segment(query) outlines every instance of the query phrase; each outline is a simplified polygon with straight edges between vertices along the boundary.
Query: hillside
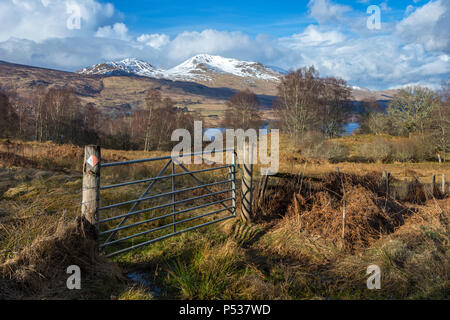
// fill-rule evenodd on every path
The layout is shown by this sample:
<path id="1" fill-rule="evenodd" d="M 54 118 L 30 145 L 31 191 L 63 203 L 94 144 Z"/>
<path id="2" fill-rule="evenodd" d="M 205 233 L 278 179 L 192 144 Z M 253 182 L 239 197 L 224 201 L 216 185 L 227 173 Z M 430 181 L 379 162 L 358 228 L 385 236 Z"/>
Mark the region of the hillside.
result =
<path id="1" fill-rule="evenodd" d="M 193 82 L 150 78 L 137 75 L 87 75 L 48 69 L 15 64 L 0 61 L 0 88 L 8 90 L 15 89 L 23 100 L 30 100 L 35 89 L 40 86 L 48 88 L 57 87 L 72 87 L 76 94 L 84 103 L 93 102 L 102 112 L 109 113 L 125 112 L 143 107 L 146 90 L 153 88 L 161 90 L 164 96 L 172 98 L 178 104 L 197 107 L 200 105 L 209 107 L 220 106 L 219 109 L 224 109 L 224 103 L 237 90 L 226 87 L 211 87 Z M 275 96 L 260 94 L 259 97 L 262 104 L 267 107 L 271 106 Z"/>
<path id="2" fill-rule="evenodd" d="M 167 70 L 156 67 L 145 61 L 139 60 L 135 58 L 128 58 L 118 61 L 105 62 L 78 70 L 77 74 L 88 75 L 115 76 L 139 76 L 166 80 L 194 82 L 216 88 L 220 88 L 224 87 L 239 90 L 246 87 L 258 94 L 271 95 L 276 95 L 277 91 L 276 88 L 280 79 L 288 71 L 278 68 L 266 66 L 258 62 L 251 62 L 205 54 L 199 54 Z M 361 101 L 367 99 L 375 99 L 379 101 L 388 101 L 395 94 L 396 90 L 392 90 L 374 91 L 356 86 L 352 86 L 352 99 L 356 101 Z"/>
<path id="3" fill-rule="evenodd" d="M 272 106 L 276 97 L 279 78 L 282 73 L 259 63 L 242 61 L 215 56 L 203 55 L 198 55 L 173 68 L 166 70 L 159 69 L 146 62 L 131 58 L 116 62 L 98 64 L 75 73 L 16 64 L 0 61 L 0 88 L 8 90 L 16 90 L 20 97 L 26 101 L 30 100 L 35 89 L 40 86 L 47 88 L 58 87 L 71 87 L 83 103 L 92 102 L 104 113 L 114 114 L 132 111 L 144 107 L 145 91 L 152 88 L 160 90 L 165 97 L 169 97 L 175 101 L 178 106 L 187 107 L 191 111 L 198 111 L 209 125 L 217 125 L 226 107 L 225 101 L 238 90 L 248 88 L 257 94 L 264 111 L 264 117 L 270 120 L 273 116 Z M 353 100 L 358 101 L 371 98 L 386 102 L 393 96 L 395 90 L 379 91 L 372 91 L 363 88 L 352 87 Z"/>
<path id="4" fill-rule="evenodd" d="M 248 87 L 257 94 L 263 94 L 276 95 L 276 86 L 282 74 L 282 73 L 257 62 L 251 62 L 211 55 L 201 54 L 193 57 L 172 68 L 166 70 L 155 67 L 147 62 L 133 58 L 129 58 L 118 61 L 113 61 L 101 63 L 78 71 L 77 73 L 84 75 L 97 75 L 108 76 L 119 75 L 138 76 L 177 81 L 185 81 L 194 82 L 212 87 L 218 88 L 225 87 L 235 89 L 240 89 L 244 87 Z"/>
<path id="5" fill-rule="evenodd" d="M 255 218 L 251 225 L 232 219 L 174 236 L 111 259 L 96 255 L 95 244 L 84 236 L 90 229 L 83 225 L 83 232 L 76 226 L 79 220 L 83 149 L 75 146 L 36 142 L 0 141 L 0 224 L 5 231 L 0 240 L 0 299 L 270 299 L 444 299 L 448 297 L 448 267 L 448 255 L 450 198 L 444 197 L 418 199 L 413 203 L 406 200 L 415 189 L 420 196 L 429 188 L 432 174 L 438 172 L 450 176 L 450 163 L 360 163 L 350 162 L 332 163 L 305 158 L 289 146 L 281 135 L 280 174 L 269 178 L 267 193 L 262 204 L 255 207 Z M 102 170 L 102 185 L 156 176 L 162 164 L 154 162 L 138 164 L 132 169 L 122 165 L 112 171 Z M 102 158 L 110 162 L 165 156 L 170 153 L 102 149 Z M 102 201 L 138 199 L 148 185 L 140 184 L 102 192 Z M 79 265 L 83 271 L 81 290 L 66 290 L 67 265 Z M 382 290 L 367 290 L 367 267 L 374 264 L 381 268 Z M 151 222 L 121 231 L 125 237 L 161 225 Z M 392 173 L 392 197 L 386 197 L 381 170 Z M 156 195 L 171 189 L 171 184 L 166 180 L 155 185 L 152 191 Z M 203 172 L 199 178 L 208 183 L 219 180 L 219 173 Z M 152 239 L 153 234 L 127 239 L 127 246 Z M 345 238 L 341 237 L 343 205 L 347 211 Z M 183 179 L 183 187 L 195 185 L 194 179 Z M 189 170 L 210 168 L 206 165 L 188 165 Z M 147 203 L 149 207 L 166 202 L 154 199 Z M 257 173 L 254 178 L 255 188 L 261 184 Z M 112 212 L 118 214 L 129 212 L 127 208 Z M 421 184 L 413 182 L 414 176 L 420 177 Z M 352 138 L 343 138 L 344 142 L 353 143 Z M 344 187 L 348 198 L 341 198 Z M 340 175 L 334 173 L 336 167 L 340 168 Z M 239 182 L 242 170 L 237 170 Z M 258 193 L 256 189 L 253 198 L 258 199 Z M 201 199 L 194 205 L 204 205 Z M 183 209 L 184 204 L 178 204 L 177 209 Z M 236 211 L 240 214 L 240 200 Z M 240 183 L 237 192 L 241 194 Z"/>

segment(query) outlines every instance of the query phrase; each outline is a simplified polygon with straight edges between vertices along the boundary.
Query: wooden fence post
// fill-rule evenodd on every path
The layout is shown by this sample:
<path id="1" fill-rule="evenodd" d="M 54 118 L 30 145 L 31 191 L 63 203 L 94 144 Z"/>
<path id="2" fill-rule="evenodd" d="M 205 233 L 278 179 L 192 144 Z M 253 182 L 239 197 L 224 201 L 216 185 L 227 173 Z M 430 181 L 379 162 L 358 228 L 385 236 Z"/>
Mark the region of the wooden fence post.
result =
<path id="1" fill-rule="evenodd" d="M 258 201 L 258 206 L 262 206 L 265 200 L 265 195 L 267 187 L 269 176 L 270 175 L 262 175 L 260 180 L 258 192 L 258 196 L 257 203 Z"/>
<path id="2" fill-rule="evenodd" d="M 446 191 L 446 178 L 445 174 L 442 174 L 442 179 L 441 190 L 443 195 L 445 195 Z"/>
<path id="3" fill-rule="evenodd" d="M 432 174 L 432 194 L 435 195 L 436 191 L 436 175 L 434 174 Z"/>
<path id="4" fill-rule="evenodd" d="M 345 234 L 346 216 L 346 192 L 344 184 L 341 178 L 342 187 L 343 191 L 343 196 L 342 198 L 343 202 L 342 219 L 342 239 L 345 239 Z"/>
<path id="5" fill-rule="evenodd" d="M 98 219 L 98 212 L 100 197 L 100 168 L 101 154 L 99 146 L 91 145 L 85 147 L 85 151 L 83 167 L 82 194 L 82 198 L 81 213 L 84 218 L 93 225 L 96 226 Z"/>
<path id="6" fill-rule="evenodd" d="M 386 187 L 387 193 L 386 191 L 388 198 L 390 194 L 390 189 L 391 173 L 389 172 L 387 174 Z"/>
<path id="7" fill-rule="evenodd" d="M 390 189 L 389 191 L 390 183 L 390 178 L 391 174 L 385 171 L 383 171 L 382 175 L 382 179 L 385 185 L 386 195 L 388 197 L 389 197 Z"/>
<path id="8" fill-rule="evenodd" d="M 406 197 L 408 193 L 408 182 L 407 178 L 404 178 L 403 186 L 404 196 Z"/>
<path id="9" fill-rule="evenodd" d="M 242 199 L 241 218 L 244 222 L 251 221 L 252 215 L 252 210 L 253 194 L 252 196 L 253 187 L 252 182 L 253 184 L 253 145 L 249 146 L 247 143 L 244 148 L 247 152 L 244 151 L 243 160 L 243 165 L 242 186 Z M 248 161 L 246 161 L 246 153 L 248 156 Z"/>

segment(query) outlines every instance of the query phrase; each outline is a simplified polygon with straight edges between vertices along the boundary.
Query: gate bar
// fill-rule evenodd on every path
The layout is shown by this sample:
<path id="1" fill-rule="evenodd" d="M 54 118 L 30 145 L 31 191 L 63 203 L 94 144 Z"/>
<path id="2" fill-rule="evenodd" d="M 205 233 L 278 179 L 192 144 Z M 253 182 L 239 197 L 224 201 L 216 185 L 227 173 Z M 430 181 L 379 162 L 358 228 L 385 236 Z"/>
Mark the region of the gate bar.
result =
<path id="1" fill-rule="evenodd" d="M 141 183 L 151 182 L 146 191 L 137 199 L 111 204 L 96 209 L 99 211 L 134 204 L 127 214 L 108 218 L 100 221 L 96 220 L 97 224 L 118 219 L 122 219 L 119 225 L 112 229 L 100 233 L 101 235 L 110 234 L 105 243 L 98 246 L 102 248 L 121 242 L 138 237 L 160 230 L 166 229 L 173 226 L 173 230 L 162 236 L 158 237 L 147 241 L 133 245 L 133 240 L 130 247 L 106 255 L 109 257 L 173 236 L 234 217 L 236 214 L 236 191 L 232 189 L 236 187 L 236 156 L 234 148 L 228 149 L 195 152 L 188 154 L 183 154 L 143 159 L 139 159 L 119 162 L 103 163 L 99 161 L 98 168 L 103 167 L 111 167 L 136 163 L 151 162 L 161 160 L 168 160 L 165 166 L 157 176 L 151 178 L 114 184 L 102 187 L 98 186 L 98 191 Z M 233 151 L 233 164 L 204 169 L 189 171 L 178 159 L 195 156 L 197 155 L 202 156 L 228 152 Z M 112 239 L 118 231 L 126 229 L 154 221 L 160 221 L 170 217 L 171 215 L 173 218 L 171 223 L 148 230 L 132 235 L 119 239 Z M 224 169 L 229 167 L 229 173 L 230 177 L 226 180 L 210 183 L 205 183 L 193 174 L 197 173 Z M 124 223 L 130 216 L 170 206 L 172 206 L 172 210 L 168 214 L 125 225 Z M 219 213 L 225 211 L 229 211 L 231 215 L 221 218 L 203 223 L 198 224 L 179 231 L 176 230 L 176 225 L 199 219 Z M 164 193 L 148 196 L 148 191 L 152 188 L 156 181 L 162 180 L 168 178 L 172 178 L 172 191 Z M 140 203 L 148 200 L 160 198 L 171 195 L 172 201 L 170 203 L 134 211 Z M 223 208 L 177 221 L 176 215 L 216 205 L 221 204 Z M 189 175 L 199 184 L 196 186 L 178 190 L 175 185 L 175 177 Z M 187 202 L 202 198 L 210 197 L 212 196 L 218 201 L 215 201 L 176 211 L 176 204 Z M 175 196 L 184 192 L 192 191 L 202 189 L 206 190 L 208 194 L 177 201 Z M 217 192 L 212 192 L 209 187 L 231 183 L 231 189 Z M 225 199 L 219 199 L 217 195 L 231 192 L 232 196 Z M 172 172 L 170 175 L 162 176 L 170 164 L 172 164 Z M 175 173 L 175 163 L 179 165 L 186 172 Z M 228 201 L 232 201 L 231 207 L 224 204 Z"/>
<path id="2" fill-rule="evenodd" d="M 229 208 L 224 208 L 213 211 L 204 214 L 179 221 L 162 226 L 149 230 L 144 231 L 139 233 L 122 238 L 106 243 L 100 245 L 99 247 L 102 248 L 116 243 L 147 234 L 153 232 L 164 229 L 173 225 L 174 224 L 179 224 L 187 222 L 198 219 L 227 210 Z M 221 219 L 217 219 L 219 220 L 216 220 L 195 226 L 196 227 L 204 226 L 212 223 L 221 221 Z M 170 233 L 169 236 L 179 234 L 177 233 L 182 232 L 188 230 L 189 228 L 174 233 Z M 231 216 L 227 216 L 227 218 L 235 217 L 233 215 Z"/>
<path id="3" fill-rule="evenodd" d="M 175 221 L 176 223 L 175 206 L 175 202 L 176 198 L 175 197 L 175 193 L 173 193 L 172 196 L 172 205 L 173 223 L 174 223 L 173 228 L 173 232 L 176 232 L 176 226 Z M 175 179 L 174 175 L 175 173 L 175 165 L 173 160 L 172 162 L 172 176 L 171 178 L 172 192 L 175 192 Z"/>
<path id="4" fill-rule="evenodd" d="M 102 162 L 101 167 L 111 167 L 121 165 L 139 163 L 145 162 L 149 162 L 161 160 L 167 160 L 177 158 L 187 157 L 191 156 L 207 154 L 218 153 L 223 153 L 229 151 L 234 151 L 234 149 L 223 149 L 221 150 L 216 150 L 197 152 L 192 153 L 188 154 L 182 154 L 174 156 L 169 156 L 150 158 L 133 160 L 118 162 L 107 163 L 103 163 Z"/>
<path id="5" fill-rule="evenodd" d="M 232 200 L 234 198 L 228 198 L 226 199 L 208 203 L 193 207 L 185 209 L 168 214 L 156 217 L 151 218 L 146 220 L 140 221 L 136 223 L 124 226 L 118 227 L 115 229 L 113 229 L 105 231 L 99 233 L 99 235 L 102 235 L 117 231 L 118 231 L 143 224 L 162 219 L 169 217 L 173 215 L 175 216 L 176 215 L 194 210 L 199 209 L 218 204 L 224 202 Z M 168 204 L 171 205 L 173 204 Z"/>
<path id="6" fill-rule="evenodd" d="M 208 187 L 208 184 L 205 184 L 199 179 L 194 175 L 191 173 L 189 171 L 183 164 L 178 161 L 174 159 L 172 160 L 175 162 L 185 171 L 202 187 L 206 190 L 211 193 L 211 191 Z M 232 179 L 231 179 L 226 182 L 231 182 L 234 180 Z M 230 211 L 231 214 L 233 214 L 233 211 Z M 225 207 L 225 205 L 223 204 L 221 205 Z M 216 196 L 215 198 L 217 199 Z M 234 149 L 233 150 L 234 152 Z"/>
<path id="7" fill-rule="evenodd" d="M 148 245 L 155 242 L 166 239 L 173 236 L 199 228 L 205 226 L 219 222 L 236 217 L 233 215 L 225 217 L 199 225 L 187 228 L 180 231 L 159 237 L 130 247 L 106 255 L 106 257 L 111 257 L 120 254 L 124 253 L 131 250 L 136 249 L 143 246 Z"/>
<path id="8" fill-rule="evenodd" d="M 159 176 L 151 178 L 144 179 L 127 182 L 111 185 L 104 186 L 100 187 L 100 190 L 106 190 L 112 188 L 120 187 L 130 185 L 148 182 L 156 180 L 160 180 L 169 178 L 173 176 L 174 177 L 187 175 L 190 173 L 186 172 L 181 172 L 183 173 L 178 173 L 173 175 Z M 192 171 L 189 172 L 191 173 L 200 173 L 210 171 L 223 169 L 232 167 L 234 165 L 227 165 L 225 166 L 217 167 L 198 170 Z"/>
<path id="9" fill-rule="evenodd" d="M 139 199 L 141 199 L 147 195 L 148 193 L 153 187 L 156 182 L 156 181 L 157 180 L 153 181 L 141 195 Z M 157 176 L 161 176 L 165 171 L 170 164 L 174 162 L 172 160 L 169 160 L 160 171 Z M 135 202 L 129 212 L 133 211 L 138 207 L 142 200 Z M 115 235 L 115 233 L 112 233 L 106 240 L 105 242 L 109 242 Z M 126 222 L 127 218 L 126 216 L 119 224 L 118 227 L 122 226 L 125 222 Z"/>
<path id="10" fill-rule="evenodd" d="M 99 224 L 130 216 L 151 211 L 168 207 L 172 205 L 172 203 L 166 203 L 168 204 L 164 204 L 157 206 L 149 208 L 142 209 L 137 211 L 129 212 L 129 213 L 116 216 L 103 219 L 98 222 Z M 229 190 L 225 190 L 217 192 L 207 194 L 191 198 L 179 200 L 174 203 L 178 204 L 191 201 L 200 199 L 205 198 L 209 196 L 217 195 L 225 193 L 232 191 L 232 189 L 227 189 Z"/>
<path id="11" fill-rule="evenodd" d="M 213 186 L 215 185 L 227 183 L 232 181 L 232 179 L 228 180 L 225 180 L 208 184 L 204 184 L 200 186 L 197 186 L 178 190 L 171 192 L 163 193 L 151 196 L 123 202 L 110 205 L 98 208 L 98 210 L 104 210 L 113 208 L 133 203 L 138 202 L 149 200 L 166 196 L 178 193 L 195 190 L 197 189 L 204 188 L 208 186 Z M 209 191 L 210 192 L 211 191 L 207 189 L 207 191 Z"/>

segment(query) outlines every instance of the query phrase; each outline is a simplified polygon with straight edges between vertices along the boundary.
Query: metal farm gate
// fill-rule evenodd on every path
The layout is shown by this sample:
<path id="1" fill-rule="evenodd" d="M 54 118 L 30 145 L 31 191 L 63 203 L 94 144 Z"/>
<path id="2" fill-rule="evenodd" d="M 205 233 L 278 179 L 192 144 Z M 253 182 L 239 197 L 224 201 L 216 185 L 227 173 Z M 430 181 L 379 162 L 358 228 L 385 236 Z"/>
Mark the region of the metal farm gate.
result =
<path id="1" fill-rule="evenodd" d="M 170 156 L 106 163 L 101 163 L 100 156 L 100 148 L 96 146 L 87 146 L 85 150 L 85 161 L 83 171 L 83 191 L 82 214 L 92 223 L 97 226 L 100 249 L 104 250 L 108 258 L 176 235 L 231 218 L 236 217 L 236 156 L 234 148 L 211 152 L 203 152 Z M 100 185 L 100 170 L 106 168 L 116 167 L 149 162 L 165 163 L 161 170 L 154 176 L 148 178 L 105 185 Z M 232 163 L 218 166 L 207 160 L 208 167 L 190 171 L 182 162 L 181 157 L 203 157 L 217 153 L 221 153 L 226 156 L 227 152 L 232 153 Z M 138 198 L 104 205 L 104 198 L 109 198 L 110 202 L 116 199 L 111 189 L 126 188 L 134 192 L 137 185 L 147 186 Z M 221 172 L 225 179 L 212 182 L 202 180 L 199 175 L 208 172 L 217 172 Z M 183 184 L 182 177 L 188 177 L 195 185 L 187 187 L 177 186 L 177 180 Z M 149 203 L 163 200 L 167 201 L 161 204 L 149 205 Z M 155 190 L 162 185 L 169 191 Z M 109 190 L 109 197 L 102 194 Z M 118 236 L 123 232 L 125 236 Z"/>

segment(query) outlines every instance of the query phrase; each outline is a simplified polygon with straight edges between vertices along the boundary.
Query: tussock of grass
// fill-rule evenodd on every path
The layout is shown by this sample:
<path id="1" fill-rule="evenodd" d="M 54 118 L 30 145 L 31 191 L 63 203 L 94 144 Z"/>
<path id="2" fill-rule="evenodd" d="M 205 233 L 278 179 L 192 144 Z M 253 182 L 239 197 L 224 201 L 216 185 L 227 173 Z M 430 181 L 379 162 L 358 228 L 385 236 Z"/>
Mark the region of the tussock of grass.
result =
<path id="1" fill-rule="evenodd" d="M 299 267 L 297 272 L 307 269 L 312 274 L 308 276 L 309 281 L 313 286 L 300 285 L 300 291 L 312 298 L 316 297 L 351 298 L 355 299 L 368 298 L 399 299 L 439 299 L 448 298 L 450 286 L 448 278 L 450 252 L 448 248 L 450 231 L 449 222 L 450 202 L 448 198 L 436 202 L 432 200 L 428 201 L 423 207 L 418 208 L 416 212 L 406 217 L 404 223 L 400 226 L 394 232 L 379 238 L 369 248 L 361 248 L 350 255 L 325 237 L 313 237 L 301 231 L 298 223 L 293 219 L 301 219 L 300 215 L 294 218 L 289 216 L 282 220 L 267 234 L 263 237 L 258 246 L 270 256 L 276 256 L 289 261 L 298 261 Z M 380 266 L 382 273 L 382 291 L 370 291 L 366 289 L 366 268 L 372 264 Z M 313 282 L 318 278 L 322 280 L 318 282 Z"/>
<path id="2" fill-rule="evenodd" d="M 400 203 L 386 196 L 380 174 L 372 173 L 361 176 L 349 174 L 342 174 L 330 173 L 319 179 L 311 180 L 296 176 L 288 176 L 270 192 L 269 200 L 262 209 L 263 215 L 268 209 L 276 208 L 282 205 L 280 199 L 289 200 L 287 208 L 281 211 L 285 216 L 285 225 L 295 225 L 299 232 L 303 232 L 311 238 L 317 237 L 351 251 L 360 247 L 366 247 L 383 235 L 391 233 L 403 222 L 403 216 L 410 214 L 410 210 Z M 343 216 L 345 211 L 345 221 Z"/>
<path id="3" fill-rule="evenodd" d="M 245 223 L 237 219 L 232 219 L 234 220 L 229 220 L 222 224 L 222 229 L 225 234 L 232 239 L 239 245 L 245 247 L 252 244 L 263 231 L 263 227 L 260 225 L 248 223 Z"/>
<path id="4" fill-rule="evenodd" d="M 145 288 L 142 286 L 135 285 L 127 289 L 123 292 L 116 298 L 119 300 L 153 300 L 154 298 L 152 294 Z"/>
<path id="5" fill-rule="evenodd" d="M 75 176 L 71 176 L 56 174 L 43 178 L 33 178 L 41 175 L 42 171 L 33 169 L 27 169 L 22 173 L 18 170 L 11 170 L 8 174 L 15 177 L 16 181 L 10 182 L 13 184 L 5 193 L 0 202 L 0 211 L 4 210 L 5 214 L 0 217 L 0 261 L 6 258 L 13 256 L 31 244 L 37 238 L 53 234 L 56 229 L 58 220 L 63 216 L 68 221 L 79 215 L 80 209 L 81 194 L 80 192 L 81 186 L 80 179 Z M 19 178 L 20 174 L 24 177 Z"/>
<path id="6" fill-rule="evenodd" d="M 97 244 L 94 239 L 94 228 L 85 220 L 81 218 L 70 222 L 59 220 L 55 233 L 50 236 L 36 238 L 30 246 L 24 249 L 13 257 L 0 265 L 0 298 L 14 298 L 38 295 L 45 291 L 55 289 L 64 290 L 67 277 L 66 268 L 71 265 L 78 265 L 87 278 L 98 280 L 105 277 L 116 281 L 121 278 L 121 273 L 116 266 L 98 255 Z"/>
<path id="7" fill-rule="evenodd" d="M 242 260 L 242 253 L 239 252 L 239 248 L 232 242 L 225 242 L 224 244 L 213 246 L 207 245 L 195 254 L 190 262 L 179 260 L 176 261 L 169 271 L 169 281 L 180 290 L 181 298 L 186 299 L 223 299 L 230 298 L 229 286 L 232 284 L 235 277 L 235 272 Z"/>

